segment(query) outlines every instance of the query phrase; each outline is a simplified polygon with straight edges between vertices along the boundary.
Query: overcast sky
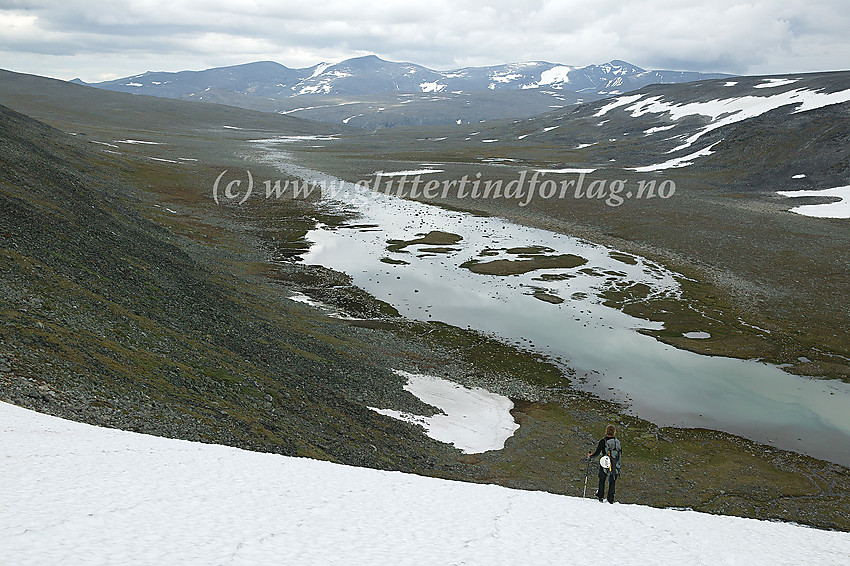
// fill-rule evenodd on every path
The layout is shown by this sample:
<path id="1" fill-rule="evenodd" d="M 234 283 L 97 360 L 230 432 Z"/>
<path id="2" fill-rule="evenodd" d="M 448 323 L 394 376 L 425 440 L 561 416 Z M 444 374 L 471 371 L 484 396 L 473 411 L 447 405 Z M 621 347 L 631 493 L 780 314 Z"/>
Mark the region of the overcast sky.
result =
<path id="1" fill-rule="evenodd" d="M 392 61 L 409 61 L 442 70 L 536 59 L 581 66 L 620 58 L 645 68 L 728 72 L 742 74 L 782 73 L 850 69 L 850 3 L 846 0 L 773 0 L 689 2 L 677 0 L 521 0 L 393 2 L 374 0 L 252 0 L 243 2 L 220 0 L 56 0 L 0 0 L 0 68 L 66 79 L 80 77 L 87 81 L 99 81 L 154 70 L 198 69 L 270 59 L 291 67 L 304 67 L 371 53 Z"/>

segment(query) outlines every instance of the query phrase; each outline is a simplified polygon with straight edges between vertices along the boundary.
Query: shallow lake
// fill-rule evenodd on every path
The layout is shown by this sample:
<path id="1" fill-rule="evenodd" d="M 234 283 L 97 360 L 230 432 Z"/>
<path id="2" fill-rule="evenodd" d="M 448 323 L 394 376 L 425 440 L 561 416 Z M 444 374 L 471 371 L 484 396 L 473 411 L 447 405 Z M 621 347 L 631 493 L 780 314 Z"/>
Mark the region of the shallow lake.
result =
<path id="1" fill-rule="evenodd" d="M 363 189 L 294 164 L 284 146 L 268 141 L 261 145 L 281 171 L 309 180 L 324 180 L 334 189 L 325 202 L 360 216 L 350 227 L 332 228 L 321 226 L 307 234 L 313 245 L 303 260 L 350 274 L 354 283 L 413 319 L 434 320 L 482 331 L 541 354 L 576 371 L 570 384 L 623 404 L 628 411 L 663 426 L 700 427 L 724 431 L 850 466 L 850 450 L 836 450 L 836 446 L 850 447 L 850 384 L 794 376 L 777 367 L 760 362 L 702 355 L 668 346 L 635 330 L 641 328 L 657 328 L 657 324 L 635 318 L 601 304 L 600 292 L 642 282 L 652 294 L 677 294 L 679 290 L 674 274 L 646 259 L 568 236 L 518 225 L 499 218 L 481 217 L 406 200 Z M 508 275 L 488 274 L 506 268 L 510 273 L 553 263 L 569 253 L 587 261 L 572 267 L 546 267 Z M 414 243 L 416 239 L 435 231 L 460 236 L 456 240 L 444 235 Z"/>

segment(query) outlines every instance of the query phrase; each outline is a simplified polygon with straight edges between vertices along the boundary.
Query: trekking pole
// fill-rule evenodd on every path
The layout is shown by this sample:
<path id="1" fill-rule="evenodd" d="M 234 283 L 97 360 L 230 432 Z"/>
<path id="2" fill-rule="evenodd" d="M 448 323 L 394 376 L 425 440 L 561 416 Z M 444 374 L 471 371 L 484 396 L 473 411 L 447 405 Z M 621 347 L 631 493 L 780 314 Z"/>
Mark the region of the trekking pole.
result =
<path id="1" fill-rule="evenodd" d="M 581 497 L 585 498 L 586 496 L 586 489 L 589 472 L 589 464 L 590 460 L 591 459 L 587 458 L 588 462 L 588 464 L 586 468 L 586 471 L 584 483 L 583 496 Z"/>

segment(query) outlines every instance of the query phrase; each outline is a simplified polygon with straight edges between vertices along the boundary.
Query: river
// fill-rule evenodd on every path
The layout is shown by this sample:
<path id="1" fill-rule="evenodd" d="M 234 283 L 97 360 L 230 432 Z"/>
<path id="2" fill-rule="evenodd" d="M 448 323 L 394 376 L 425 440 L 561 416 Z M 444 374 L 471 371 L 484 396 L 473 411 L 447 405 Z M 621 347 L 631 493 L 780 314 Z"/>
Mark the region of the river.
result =
<path id="1" fill-rule="evenodd" d="M 626 411 L 663 426 L 698 427 L 718 430 L 850 466 L 850 385 L 834 380 L 820 380 L 792 375 L 775 366 L 756 361 L 703 355 L 673 347 L 637 331 L 642 328 L 658 328 L 658 323 L 638 319 L 601 304 L 600 292 L 641 282 L 656 296 L 680 292 L 675 274 L 649 260 L 565 235 L 519 225 L 500 218 L 478 216 L 402 199 L 357 187 L 295 164 L 283 145 L 266 139 L 260 146 L 282 172 L 310 180 L 324 180 L 336 188 L 325 203 L 360 216 L 350 227 L 319 226 L 307 235 L 313 245 L 303 260 L 347 273 L 357 285 L 414 320 L 434 320 L 495 335 L 574 370 L 570 385 L 623 404 Z M 554 257 L 568 253 L 588 260 L 583 265 L 535 270 L 507 276 L 476 273 L 461 265 L 473 259 L 483 262 L 504 259 L 516 262 L 539 256 Z M 433 231 L 455 234 L 463 239 L 449 245 L 410 244 L 401 248 L 388 245 L 388 240 L 409 240 Z M 545 292 L 546 301 L 533 296 Z"/>

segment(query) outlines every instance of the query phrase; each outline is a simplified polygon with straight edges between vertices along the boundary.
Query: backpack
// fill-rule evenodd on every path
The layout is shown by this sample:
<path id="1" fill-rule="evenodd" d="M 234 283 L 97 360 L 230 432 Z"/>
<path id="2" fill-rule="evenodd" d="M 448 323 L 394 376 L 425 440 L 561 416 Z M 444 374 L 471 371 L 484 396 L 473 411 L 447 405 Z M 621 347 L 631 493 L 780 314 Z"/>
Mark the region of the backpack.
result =
<path id="1" fill-rule="evenodd" d="M 619 439 L 615 438 L 608 438 L 605 443 L 604 454 L 610 458 L 611 462 L 611 471 L 616 478 L 620 473 L 621 445 Z"/>

